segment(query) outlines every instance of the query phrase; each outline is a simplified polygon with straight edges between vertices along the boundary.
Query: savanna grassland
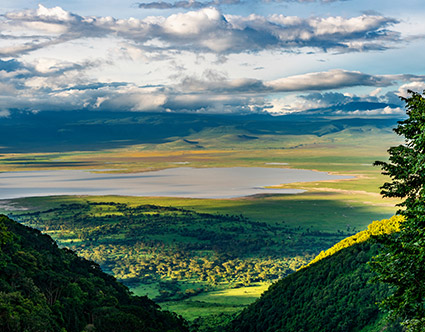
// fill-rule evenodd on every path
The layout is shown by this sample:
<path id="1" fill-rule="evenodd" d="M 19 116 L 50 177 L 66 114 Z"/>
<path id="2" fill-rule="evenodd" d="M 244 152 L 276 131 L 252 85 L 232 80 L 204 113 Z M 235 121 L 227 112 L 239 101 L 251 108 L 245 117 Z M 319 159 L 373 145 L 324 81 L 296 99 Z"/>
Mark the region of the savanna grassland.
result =
<path id="1" fill-rule="evenodd" d="M 32 148 L 5 149 L 0 159 L 0 172 L 45 169 L 82 169 L 106 172 L 139 172 L 175 167 L 287 167 L 317 170 L 353 176 L 350 180 L 297 183 L 281 186 L 278 182 L 275 187 L 305 189 L 305 193 L 294 195 L 264 195 L 227 199 L 103 196 L 34 197 L 4 201 L 1 208 L 15 219 L 49 234 L 63 246 L 67 246 L 83 256 L 99 263 L 103 269 L 128 285 L 136 294 L 149 296 L 166 308 L 177 312 L 190 320 L 215 313 L 235 313 L 256 299 L 270 284 L 309 262 L 314 256 L 348 236 L 366 228 L 373 220 L 387 218 L 395 213 L 395 201 L 381 199 L 378 187 L 385 181 L 379 170 L 371 165 L 374 161 L 386 159 L 386 150 L 399 142 L 390 129 L 395 120 L 347 120 L 299 121 L 295 124 L 273 119 L 233 120 L 218 118 L 213 122 L 190 118 L 180 120 L 177 130 L 157 114 L 146 120 L 131 118 L 119 121 L 83 120 L 77 125 L 67 127 L 61 134 L 89 128 L 100 131 L 102 126 L 133 126 L 142 132 L 134 131 L 134 137 L 120 137 L 109 144 L 96 138 L 78 150 L 72 145 L 67 145 L 68 138 L 59 135 L 57 142 L 62 142 L 61 148 L 44 151 L 41 142 Z"/>

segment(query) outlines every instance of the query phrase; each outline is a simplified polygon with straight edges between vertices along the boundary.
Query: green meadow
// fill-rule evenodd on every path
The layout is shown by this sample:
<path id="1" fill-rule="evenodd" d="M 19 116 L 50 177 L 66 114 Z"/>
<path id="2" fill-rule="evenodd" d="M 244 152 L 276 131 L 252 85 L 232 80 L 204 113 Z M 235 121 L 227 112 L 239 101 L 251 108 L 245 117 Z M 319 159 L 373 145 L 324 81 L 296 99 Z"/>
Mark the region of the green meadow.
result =
<path id="1" fill-rule="evenodd" d="M 304 193 L 292 195 L 260 195 L 228 199 L 212 199 L 152 197 L 100 196 L 67 196 L 33 197 L 1 201 L 0 206 L 4 213 L 25 224 L 37 228 L 50 235 L 62 246 L 69 247 L 81 255 L 97 262 L 106 271 L 125 283 L 136 295 L 148 295 L 165 308 L 176 312 L 191 320 L 213 314 L 234 314 L 258 298 L 270 284 L 306 264 L 321 251 L 327 249 L 344 238 L 366 228 L 372 221 L 390 217 L 395 213 L 397 201 L 380 198 L 379 188 L 385 180 L 378 168 L 371 166 L 375 160 L 385 160 L 388 147 L 399 143 L 390 128 L 369 126 L 345 127 L 337 130 L 333 127 L 311 123 L 307 134 L 300 135 L 284 131 L 291 127 L 253 130 L 228 126 L 208 128 L 183 136 L 169 137 L 165 142 L 137 144 L 126 147 L 88 151 L 68 151 L 41 153 L 4 154 L 0 156 L 0 172 L 47 169 L 82 169 L 100 172 L 140 172 L 175 167 L 287 167 L 316 170 L 352 176 L 349 180 L 296 183 L 282 185 L 278 183 L 272 187 L 304 189 Z"/>

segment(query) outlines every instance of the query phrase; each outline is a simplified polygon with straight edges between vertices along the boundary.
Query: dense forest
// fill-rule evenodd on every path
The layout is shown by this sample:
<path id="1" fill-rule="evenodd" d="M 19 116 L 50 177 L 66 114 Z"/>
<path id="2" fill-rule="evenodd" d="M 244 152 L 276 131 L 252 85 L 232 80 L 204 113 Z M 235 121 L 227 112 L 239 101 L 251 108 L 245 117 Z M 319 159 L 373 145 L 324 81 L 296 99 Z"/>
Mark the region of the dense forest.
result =
<path id="1" fill-rule="evenodd" d="M 157 305 L 146 297 L 132 296 L 127 288 L 115 280 L 115 278 L 102 272 L 98 264 L 80 257 L 68 249 L 60 249 L 50 236 L 44 235 L 39 231 L 19 224 L 4 216 L 0 216 L 0 330 L 21 332 L 26 331 L 79 331 L 147 331 L 170 332 L 187 331 L 186 322 L 173 313 L 161 311 Z"/>
<path id="2" fill-rule="evenodd" d="M 389 287 L 383 284 L 370 282 L 373 275 L 367 263 L 379 252 L 379 245 L 372 240 L 368 240 L 343 249 L 283 279 L 276 283 L 253 304 L 244 310 L 228 327 L 228 331 L 237 332 L 275 332 L 279 331 L 292 332 L 307 331 L 311 332 L 336 331 L 402 331 L 398 324 L 391 325 L 383 320 L 383 313 L 379 311 L 378 303 L 384 299 L 390 292 Z"/>
<path id="3" fill-rule="evenodd" d="M 234 320 L 228 326 L 228 331 L 260 332 L 295 331 L 401 331 L 399 325 L 386 323 L 379 309 L 378 303 L 390 294 L 390 289 L 387 285 L 372 282 L 374 275 L 368 263 L 379 253 L 380 246 L 376 239 L 391 234 L 396 234 L 404 220 L 402 216 L 395 216 L 389 219 L 375 221 L 369 225 L 367 229 L 341 241 L 328 250 L 319 254 L 308 266 L 274 284 L 264 293 L 260 299 L 247 308 Z"/>

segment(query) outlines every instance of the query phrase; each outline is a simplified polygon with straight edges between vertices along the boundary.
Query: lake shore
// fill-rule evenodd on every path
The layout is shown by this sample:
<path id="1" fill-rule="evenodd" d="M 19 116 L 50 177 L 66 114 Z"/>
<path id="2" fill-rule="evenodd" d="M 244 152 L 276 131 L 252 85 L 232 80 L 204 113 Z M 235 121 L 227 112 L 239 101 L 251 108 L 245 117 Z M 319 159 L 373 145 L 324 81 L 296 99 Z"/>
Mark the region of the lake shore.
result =
<path id="1" fill-rule="evenodd" d="M 179 197 L 202 198 L 232 198 L 263 194 L 296 194 L 304 192 L 304 189 L 285 188 L 273 189 L 268 187 L 303 182 L 338 180 L 353 178 L 349 176 L 335 175 L 324 172 L 287 168 L 245 167 L 210 168 L 201 168 L 179 167 L 150 172 L 136 173 L 99 173 L 80 170 L 53 170 L 10 172 L 0 173 L 0 199 L 7 199 L 40 196 L 63 195 L 111 195 L 134 196 Z"/>

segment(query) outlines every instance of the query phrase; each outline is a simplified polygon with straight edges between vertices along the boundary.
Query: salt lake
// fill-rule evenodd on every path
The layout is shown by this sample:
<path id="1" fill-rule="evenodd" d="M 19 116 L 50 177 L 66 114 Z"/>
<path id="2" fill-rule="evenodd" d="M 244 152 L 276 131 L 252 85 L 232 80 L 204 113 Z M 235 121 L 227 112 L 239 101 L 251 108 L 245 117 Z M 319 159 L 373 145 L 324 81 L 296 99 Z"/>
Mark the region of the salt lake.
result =
<path id="1" fill-rule="evenodd" d="M 283 168 L 249 167 L 219 168 L 201 168 L 179 167 L 156 171 L 137 173 L 97 173 L 80 170 L 51 170 L 12 172 L 0 173 L 0 199 L 6 199 L 36 196 L 65 195 L 114 195 L 137 196 L 157 196 L 207 198 L 230 198 L 260 194 L 294 194 L 302 192 L 302 190 L 288 189 L 271 189 L 263 187 L 289 183 L 344 179 L 351 178 L 350 176 L 331 175 L 325 172 Z"/>

